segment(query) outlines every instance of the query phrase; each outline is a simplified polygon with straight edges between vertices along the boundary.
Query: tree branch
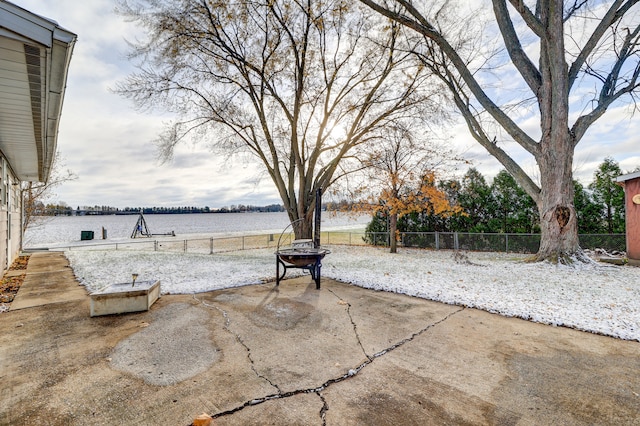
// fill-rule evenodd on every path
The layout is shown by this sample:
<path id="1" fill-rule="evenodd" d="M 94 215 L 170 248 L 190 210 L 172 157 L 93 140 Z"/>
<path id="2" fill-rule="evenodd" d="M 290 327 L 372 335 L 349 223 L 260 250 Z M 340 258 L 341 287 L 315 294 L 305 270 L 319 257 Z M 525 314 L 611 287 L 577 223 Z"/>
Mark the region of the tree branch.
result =
<path id="1" fill-rule="evenodd" d="M 506 5 L 505 0 L 493 0 L 494 13 L 501 33 L 505 43 L 506 48 L 513 63 L 520 73 L 532 92 L 537 96 L 539 94 L 539 90 L 541 83 L 541 75 L 535 66 L 528 57 L 522 48 L 520 41 L 516 33 Z"/>
<path id="2" fill-rule="evenodd" d="M 627 12 L 639 0 L 615 0 L 604 16 L 599 22 L 586 43 L 570 67 L 568 75 L 568 88 L 569 92 L 586 61 L 591 55 L 608 28 L 609 28 Z"/>
<path id="3" fill-rule="evenodd" d="M 490 99 L 475 78 L 455 49 L 420 13 L 411 2 L 404 0 L 396 0 L 396 3 L 401 4 L 415 19 L 388 9 L 371 0 L 359 0 L 379 13 L 412 29 L 428 39 L 432 40 L 447 57 L 455 68 L 480 104 L 524 149 L 536 156 L 539 145 Z"/>
<path id="4" fill-rule="evenodd" d="M 512 5 L 521 16 L 529 28 L 540 38 L 544 36 L 544 28 L 542 24 L 536 15 L 524 4 L 523 0 L 509 0 Z"/>
<path id="5" fill-rule="evenodd" d="M 590 126 L 599 118 L 604 114 L 609 106 L 623 95 L 632 93 L 640 87 L 640 61 L 636 63 L 635 68 L 629 77 L 625 79 L 623 87 L 619 87 L 618 83 L 621 78 L 620 72 L 627 60 L 633 56 L 638 54 L 638 48 L 640 45 L 640 25 L 632 31 L 628 31 L 617 59 L 614 63 L 609 73 L 604 80 L 597 102 L 597 106 L 589 113 L 581 116 L 577 119 L 572 128 L 575 140 L 575 144 L 577 144 Z"/>

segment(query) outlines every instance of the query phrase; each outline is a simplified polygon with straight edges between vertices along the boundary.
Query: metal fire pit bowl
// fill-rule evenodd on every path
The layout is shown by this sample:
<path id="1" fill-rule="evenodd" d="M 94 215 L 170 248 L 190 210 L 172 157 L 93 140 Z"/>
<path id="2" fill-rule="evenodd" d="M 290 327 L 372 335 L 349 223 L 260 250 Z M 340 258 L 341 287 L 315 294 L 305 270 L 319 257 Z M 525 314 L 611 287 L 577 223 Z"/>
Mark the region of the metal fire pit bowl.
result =
<path id="1" fill-rule="evenodd" d="M 287 269 L 293 268 L 304 269 L 309 271 L 316 284 L 316 289 L 320 289 L 320 281 L 321 261 L 331 250 L 320 248 L 303 248 L 295 247 L 293 248 L 281 249 L 276 252 L 277 261 L 276 264 L 276 285 L 279 285 L 280 280 L 284 278 Z"/>
<path id="2" fill-rule="evenodd" d="M 329 250 L 321 248 L 291 248 L 287 249 L 278 250 L 277 254 L 280 260 L 298 267 L 304 267 L 316 263 L 323 258 L 325 255 L 330 253 Z"/>

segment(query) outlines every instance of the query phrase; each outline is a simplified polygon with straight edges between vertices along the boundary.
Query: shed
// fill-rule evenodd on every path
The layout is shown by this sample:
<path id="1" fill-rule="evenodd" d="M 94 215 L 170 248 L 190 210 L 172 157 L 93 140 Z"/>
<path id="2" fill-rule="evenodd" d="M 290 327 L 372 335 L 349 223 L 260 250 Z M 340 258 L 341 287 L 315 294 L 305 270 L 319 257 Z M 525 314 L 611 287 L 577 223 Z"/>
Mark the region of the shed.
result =
<path id="1" fill-rule="evenodd" d="M 626 240 L 626 245 L 627 257 L 630 264 L 640 266 L 640 172 L 637 172 L 617 177 L 616 181 L 624 187 L 625 195 Z"/>

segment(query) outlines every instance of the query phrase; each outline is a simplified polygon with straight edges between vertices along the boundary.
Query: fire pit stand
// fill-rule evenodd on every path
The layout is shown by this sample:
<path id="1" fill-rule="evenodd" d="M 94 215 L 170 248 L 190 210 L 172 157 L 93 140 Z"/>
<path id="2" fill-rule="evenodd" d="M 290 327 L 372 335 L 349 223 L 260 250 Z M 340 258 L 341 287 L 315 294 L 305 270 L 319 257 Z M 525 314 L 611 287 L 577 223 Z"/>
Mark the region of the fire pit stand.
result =
<path id="1" fill-rule="evenodd" d="M 322 268 L 321 260 L 330 251 L 325 249 L 305 248 L 293 248 L 278 250 L 276 253 L 276 286 L 283 279 L 286 273 L 287 269 L 295 268 L 308 270 L 316 284 L 316 289 L 320 289 L 321 266 Z"/>
<path id="2" fill-rule="evenodd" d="M 280 243 L 283 236 L 289 227 L 302 220 L 301 218 L 293 222 L 284 229 L 278 240 L 278 244 L 276 254 L 276 285 L 278 286 L 280 282 L 285 276 L 287 269 L 295 268 L 308 270 L 316 284 L 316 289 L 320 289 L 321 261 L 325 255 L 331 252 L 327 249 L 321 248 L 319 244 L 320 238 L 321 202 L 321 189 L 318 189 L 316 193 L 315 219 L 314 234 L 314 240 L 294 240 L 290 248 L 280 249 Z"/>

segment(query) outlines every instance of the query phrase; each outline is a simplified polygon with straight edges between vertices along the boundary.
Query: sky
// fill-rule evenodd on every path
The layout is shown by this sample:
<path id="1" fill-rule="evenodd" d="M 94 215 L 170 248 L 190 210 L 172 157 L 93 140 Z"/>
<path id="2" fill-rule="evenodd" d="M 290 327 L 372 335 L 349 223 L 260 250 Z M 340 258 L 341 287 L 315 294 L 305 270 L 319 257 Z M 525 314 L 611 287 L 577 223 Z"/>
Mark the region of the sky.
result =
<path id="1" fill-rule="evenodd" d="M 79 35 L 71 61 L 58 139 L 58 150 L 65 167 L 77 174 L 77 179 L 57 187 L 52 201 L 63 201 L 73 208 L 80 206 L 107 205 L 117 207 L 167 206 L 208 206 L 214 208 L 241 204 L 250 205 L 282 204 L 281 200 L 270 178 L 265 176 L 260 165 L 241 159 L 223 158 L 208 151 L 203 144 L 183 144 L 177 149 L 172 162 L 160 163 L 154 141 L 172 116 L 137 112 L 130 101 L 112 92 L 117 83 L 135 70 L 132 63 L 127 59 L 128 46 L 126 40 L 135 40 L 137 28 L 114 12 L 115 0 L 12 0 L 19 6 L 58 22 L 60 26 Z M 608 156 L 614 157 L 624 172 L 640 167 L 640 120 L 630 115 L 628 108 L 618 107 L 609 110 L 590 130 L 577 147 L 574 164 L 575 177 L 586 185 L 592 180 L 595 169 Z M 446 131 L 459 150 L 489 181 L 503 167 L 472 140 L 464 124 L 453 124 Z M 535 165 L 519 153 L 514 154 L 526 171 L 536 177 Z M 538 123 L 526 123 L 534 134 Z"/>

